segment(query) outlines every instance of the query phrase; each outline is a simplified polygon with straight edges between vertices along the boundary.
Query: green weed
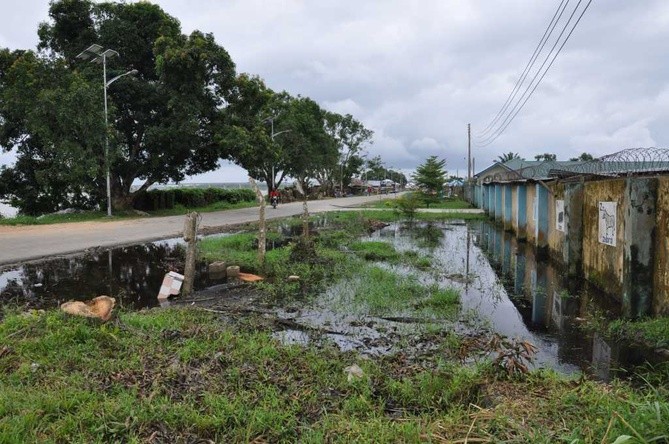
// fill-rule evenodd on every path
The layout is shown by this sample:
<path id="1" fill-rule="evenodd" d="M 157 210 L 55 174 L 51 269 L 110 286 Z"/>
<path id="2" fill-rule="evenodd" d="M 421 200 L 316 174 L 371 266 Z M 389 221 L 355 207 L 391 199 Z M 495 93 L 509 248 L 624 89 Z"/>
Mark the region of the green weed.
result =
<path id="1" fill-rule="evenodd" d="M 617 338 L 622 338 L 634 342 L 639 342 L 657 348 L 669 348 L 669 317 L 661 317 L 653 319 L 645 319 L 636 321 L 626 320 L 616 320 L 609 324 L 608 331 L 610 335 Z"/>

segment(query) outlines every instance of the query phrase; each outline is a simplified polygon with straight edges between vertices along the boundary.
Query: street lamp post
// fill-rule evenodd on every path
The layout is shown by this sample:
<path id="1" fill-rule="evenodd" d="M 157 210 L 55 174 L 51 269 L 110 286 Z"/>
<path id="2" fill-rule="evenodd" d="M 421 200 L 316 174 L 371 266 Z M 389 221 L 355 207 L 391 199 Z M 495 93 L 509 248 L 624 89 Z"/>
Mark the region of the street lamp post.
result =
<path id="1" fill-rule="evenodd" d="M 110 171 L 109 156 L 109 144 L 107 88 L 115 81 L 125 76 L 137 74 L 138 70 L 134 69 L 123 74 L 117 76 L 107 81 L 106 68 L 106 61 L 108 57 L 118 56 L 120 54 L 117 51 L 110 49 L 103 50 L 102 46 L 94 44 L 89 47 L 76 56 L 80 59 L 86 60 L 92 57 L 92 62 L 98 63 L 102 63 L 103 67 L 104 103 L 105 133 L 105 149 L 104 153 L 106 176 L 107 212 L 108 217 L 112 217 L 111 194 Z"/>
<path id="2" fill-rule="evenodd" d="M 274 124 L 273 126 L 274 117 L 270 117 L 267 119 L 265 119 L 265 121 L 269 120 L 271 124 L 271 138 L 272 142 L 274 142 L 274 138 L 279 135 L 291 131 L 290 129 L 280 131 L 276 133 L 274 133 Z M 272 164 L 272 190 L 276 189 L 275 188 L 275 173 L 274 164 Z"/>

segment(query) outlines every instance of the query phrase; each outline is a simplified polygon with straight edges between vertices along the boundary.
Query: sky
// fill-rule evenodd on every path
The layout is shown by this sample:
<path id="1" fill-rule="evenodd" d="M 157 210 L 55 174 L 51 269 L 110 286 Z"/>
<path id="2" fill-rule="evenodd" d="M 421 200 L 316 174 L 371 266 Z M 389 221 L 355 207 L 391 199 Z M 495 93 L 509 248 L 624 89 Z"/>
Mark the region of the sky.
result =
<path id="1" fill-rule="evenodd" d="M 196 29 L 213 33 L 218 43 L 228 50 L 239 71 L 261 76 L 271 89 L 311 97 L 327 110 L 351 114 L 374 132 L 373 143 L 367 149 L 370 157 L 380 155 L 386 166 L 409 172 L 433 155 L 446 159 L 449 173 L 467 175 L 467 123 L 472 123 L 472 154 L 477 172 L 488 166 L 502 153 L 513 152 L 529 160 L 542 153 L 555 153 L 560 161 L 587 152 L 596 157 L 634 147 L 666 146 L 669 129 L 669 5 L 667 0 L 594 0 L 541 84 L 503 134 L 487 147 L 476 146 L 483 130 L 502 107 L 542 36 L 560 0 L 506 0 L 311 0 L 155 0 L 166 12 L 180 20 L 184 34 Z M 0 47 L 33 48 L 37 45 L 37 25 L 48 18 L 48 0 L 0 0 Z M 218 170 L 187 179 L 193 182 L 246 181 L 244 169 L 223 163 Z M 0 154 L 0 165 L 13 163 L 12 154 Z M 565 14 L 569 14 L 579 0 L 571 0 Z M 581 11 L 588 0 L 582 0 Z"/>

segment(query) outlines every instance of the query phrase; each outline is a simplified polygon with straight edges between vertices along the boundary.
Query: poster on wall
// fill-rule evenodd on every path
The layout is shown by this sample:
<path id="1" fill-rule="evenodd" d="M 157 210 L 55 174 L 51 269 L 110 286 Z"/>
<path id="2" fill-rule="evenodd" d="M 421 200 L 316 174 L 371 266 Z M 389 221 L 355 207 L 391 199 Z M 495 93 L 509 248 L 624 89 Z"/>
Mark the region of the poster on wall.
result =
<path id="1" fill-rule="evenodd" d="M 599 202 L 599 242 L 605 244 L 605 245 L 616 246 L 616 216 L 617 202 Z"/>
<path id="2" fill-rule="evenodd" d="M 564 224 L 564 200 L 556 200 L 555 205 L 556 203 L 556 229 L 559 231 L 563 232 L 565 231 Z"/>

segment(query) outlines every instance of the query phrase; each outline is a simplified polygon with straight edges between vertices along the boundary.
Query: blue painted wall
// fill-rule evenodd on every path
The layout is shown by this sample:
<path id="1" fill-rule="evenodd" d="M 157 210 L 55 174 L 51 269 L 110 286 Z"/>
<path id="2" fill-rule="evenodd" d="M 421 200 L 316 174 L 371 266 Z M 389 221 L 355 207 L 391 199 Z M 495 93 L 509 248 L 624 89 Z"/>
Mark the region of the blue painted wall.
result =
<path id="1" fill-rule="evenodd" d="M 495 214 L 494 212 L 495 221 L 502 221 L 503 213 L 503 209 L 502 205 L 503 201 L 502 196 L 502 185 L 497 184 L 493 187 L 495 187 Z"/>
<path id="2" fill-rule="evenodd" d="M 503 187 L 503 191 L 504 195 L 503 202 L 504 207 L 503 218 L 505 229 L 511 229 L 512 217 L 512 185 L 506 184 Z"/>
<path id="3" fill-rule="evenodd" d="M 520 239 L 526 239 L 527 219 L 527 185 L 523 184 L 519 184 L 517 188 L 517 212 L 516 219 L 518 230 L 517 234 Z"/>
<path id="4" fill-rule="evenodd" d="M 542 185 L 537 183 L 536 186 L 537 211 L 536 236 L 536 246 L 542 248 L 548 246 L 548 190 Z"/>

